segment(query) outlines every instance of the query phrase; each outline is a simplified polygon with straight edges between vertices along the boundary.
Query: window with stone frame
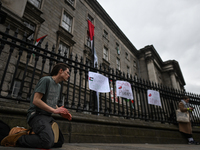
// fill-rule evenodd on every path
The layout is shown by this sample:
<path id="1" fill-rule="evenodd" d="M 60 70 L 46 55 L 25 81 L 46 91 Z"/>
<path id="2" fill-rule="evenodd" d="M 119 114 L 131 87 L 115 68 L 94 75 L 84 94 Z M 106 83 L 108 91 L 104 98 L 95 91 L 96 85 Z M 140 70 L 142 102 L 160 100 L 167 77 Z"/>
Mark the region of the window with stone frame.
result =
<path id="1" fill-rule="evenodd" d="M 107 49 L 104 45 L 103 52 L 103 59 L 106 59 L 104 60 L 109 61 L 109 55 L 108 57 L 109 52 L 108 51 L 108 47 Z"/>
<path id="2" fill-rule="evenodd" d="M 117 42 L 116 45 L 117 54 L 120 55 L 120 53 L 119 44 Z"/>
<path id="3" fill-rule="evenodd" d="M 32 39 L 34 42 L 35 38 L 34 36 L 36 35 L 34 34 L 38 34 L 36 33 L 35 33 L 36 25 L 31 22 L 27 20 L 26 21 L 25 19 L 24 24 L 29 30 L 30 28 L 31 33 L 30 31 L 27 37 L 27 42 L 31 42 Z M 30 65 L 32 63 L 34 63 L 35 54 L 32 54 L 30 59 L 29 61 Z"/>
<path id="4" fill-rule="evenodd" d="M 34 41 L 35 28 L 36 28 L 35 24 L 31 23 L 27 21 L 24 21 L 24 25 L 32 31 L 32 32 L 29 36 L 28 34 L 27 40 L 29 40 L 29 41 L 33 39 Z"/>
<path id="5" fill-rule="evenodd" d="M 45 20 L 45 19 L 41 17 L 41 16 L 43 12 L 39 9 L 33 9 L 33 5 L 35 4 L 37 8 L 38 6 L 40 9 L 43 2 L 42 0 L 39 1 L 35 0 L 29 0 L 26 5 L 26 7 L 24 11 L 23 18 L 23 22 L 24 26 L 23 27 L 20 23 L 20 29 L 21 27 L 23 31 L 27 33 L 28 37 L 27 35 L 28 40 L 33 39 L 35 40 L 38 30 L 36 30 L 38 25 L 39 27 Z"/>
<path id="6" fill-rule="evenodd" d="M 130 78 L 130 68 L 131 67 L 127 66 L 127 73 Z"/>
<path id="7" fill-rule="evenodd" d="M 103 62 L 102 64 L 102 68 L 101 69 L 107 72 L 109 71 L 110 65 L 109 63 Z"/>
<path id="8" fill-rule="evenodd" d="M 103 36 L 105 39 L 108 39 L 108 34 L 104 29 Z"/>
<path id="9" fill-rule="evenodd" d="M 138 77 L 137 73 L 136 73 L 132 76 L 134 80 L 134 77 L 137 81 Z"/>
<path id="10" fill-rule="evenodd" d="M 20 89 L 21 83 L 21 81 L 19 81 L 15 80 L 14 83 L 11 96 L 13 97 L 17 97 Z"/>
<path id="11" fill-rule="evenodd" d="M 135 79 L 138 81 L 139 78 L 137 73 L 135 73 L 134 78 Z"/>
<path id="12" fill-rule="evenodd" d="M 61 56 L 65 56 L 66 55 L 67 59 L 69 57 L 69 53 L 70 47 L 64 43 L 62 42 L 60 42 L 59 46 L 60 54 Z"/>
<path id="13" fill-rule="evenodd" d="M 93 24 L 94 22 L 94 18 L 90 15 L 88 13 L 88 18 L 87 19 L 91 21 Z"/>
<path id="14" fill-rule="evenodd" d="M 116 60 L 116 69 L 120 70 L 120 59 L 118 57 Z"/>
<path id="15" fill-rule="evenodd" d="M 72 6 L 74 6 L 74 0 L 65 0 Z"/>
<path id="16" fill-rule="evenodd" d="M 91 40 L 89 35 L 89 31 L 87 29 L 87 40 L 86 44 L 90 49 L 91 47 Z"/>
<path id="17" fill-rule="evenodd" d="M 135 67 L 137 67 L 137 64 L 135 60 L 133 63 L 134 68 Z"/>
<path id="18" fill-rule="evenodd" d="M 73 19 L 65 10 L 63 14 L 61 26 L 66 30 L 71 33 L 72 31 L 72 23 Z"/>
<path id="19" fill-rule="evenodd" d="M 27 0 L 32 4 L 37 8 L 40 9 L 41 8 L 42 0 Z"/>
<path id="20" fill-rule="evenodd" d="M 86 66 L 91 66 L 91 60 L 88 58 L 86 58 L 86 60 L 85 64 L 86 64 L 88 65 Z M 87 62 L 88 63 L 86 63 L 86 62 Z"/>
<path id="21" fill-rule="evenodd" d="M 87 72 L 88 71 L 92 70 L 90 68 L 92 64 L 92 62 L 90 58 L 86 57 L 85 61 L 86 62 L 82 63 L 88 66 L 87 68 Z M 85 73 L 82 80 L 81 79 L 83 87 L 85 86 Z M 89 89 L 89 84 L 86 84 L 87 89 Z M 88 80 L 87 77 L 86 80 Z M 86 67 L 85 68 L 86 70 Z"/>
<path id="22" fill-rule="evenodd" d="M 35 25 L 27 21 L 24 21 L 24 24 L 25 26 L 33 31 L 35 31 Z"/>
<path id="23" fill-rule="evenodd" d="M 125 57 L 128 61 L 129 59 L 129 55 L 126 51 L 125 53 Z"/>

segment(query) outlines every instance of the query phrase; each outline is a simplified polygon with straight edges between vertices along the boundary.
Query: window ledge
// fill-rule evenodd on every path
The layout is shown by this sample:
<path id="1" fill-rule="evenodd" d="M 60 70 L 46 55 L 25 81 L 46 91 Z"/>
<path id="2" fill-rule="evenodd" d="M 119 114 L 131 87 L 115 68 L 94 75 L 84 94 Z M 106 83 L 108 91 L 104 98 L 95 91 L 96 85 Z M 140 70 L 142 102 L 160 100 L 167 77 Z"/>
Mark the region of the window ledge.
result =
<path id="1" fill-rule="evenodd" d="M 58 36 L 59 36 L 63 39 L 67 40 L 72 44 L 70 46 L 74 45 L 76 43 L 73 39 L 72 41 L 73 35 L 67 31 L 61 26 L 59 26 L 59 30 L 57 32 Z"/>
<path id="2" fill-rule="evenodd" d="M 83 52 L 89 56 L 92 56 L 92 52 L 90 47 L 88 47 L 85 43 Z"/>
<path id="3" fill-rule="evenodd" d="M 75 9 L 75 7 L 70 4 L 67 0 L 65 0 L 65 3 L 70 6 L 74 11 Z"/>
<path id="4" fill-rule="evenodd" d="M 118 76 L 121 72 L 121 70 L 120 70 L 116 68 L 116 72 L 118 72 Z"/>
<path id="5" fill-rule="evenodd" d="M 59 28 L 58 32 L 59 31 L 61 32 L 70 38 L 73 38 L 73 35 L 68 31 L 60 25 Z"/>
<path id="6" fill-rule="evenodd" d="M 10 15 L 9 14 L 6 18 L 6 20 L 4 24 L 7 26 L 10 25 L 14 30 L 19 29 L 19 33 L 23 35 L 24 33 L 25 32 L 26 32 L 28 36 L 27 37 L 33 33 L 34 33 L 32 30 L 25 26 L 23 22 L 25 20 L 21 19 L 23 20 L 18 20 L 17 18 Z"/>
<path id="7" fill-rule="evenodd" d="M 108 66 L 111 64 L 106 60 L 103 58 L 102 57 L 103 62 L 101 63 L 104 64 Z"/>
<path id="8" fill-rule="evenodd" d="M 24 12 L 24 17 L 31 19 L 29 20 L 33 20 L 37 21 L 33 23 L 39 24 L 43 23 L 45 21 L 40 15 L 44 13 L 29 2 L 27 0 L 27 4 Z"/>

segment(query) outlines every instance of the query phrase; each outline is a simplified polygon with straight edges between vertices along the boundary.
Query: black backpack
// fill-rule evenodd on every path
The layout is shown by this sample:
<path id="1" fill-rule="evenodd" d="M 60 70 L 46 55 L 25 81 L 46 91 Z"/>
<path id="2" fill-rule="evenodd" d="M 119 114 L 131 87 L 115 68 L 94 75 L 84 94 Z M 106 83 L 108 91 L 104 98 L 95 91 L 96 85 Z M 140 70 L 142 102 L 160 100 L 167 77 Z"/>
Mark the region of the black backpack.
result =
<path id="1" fill-rule="evenodd" d="M 0 120 L 0 142 L 1 142 L 3 138 L 4 140 L 4 137 L 8 136 L 9 132 L 10 132 L 10 128 L 7 124 Z"/>

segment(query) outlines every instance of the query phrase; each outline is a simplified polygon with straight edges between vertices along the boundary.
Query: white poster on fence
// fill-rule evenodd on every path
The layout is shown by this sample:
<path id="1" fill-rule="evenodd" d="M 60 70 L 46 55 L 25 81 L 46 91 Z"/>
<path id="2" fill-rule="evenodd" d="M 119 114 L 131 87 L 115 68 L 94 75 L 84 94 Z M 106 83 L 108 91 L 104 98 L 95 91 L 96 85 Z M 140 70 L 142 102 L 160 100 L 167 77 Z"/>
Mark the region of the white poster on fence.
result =
<path id="1" fill-rule="evenodd" d="M 160 93 L 158 91 L 152 90 L 147 90 L 148 101 L 148 105 L 149 104 L 160 106 L 163 107 L 161 106 Z"/>
<path id="2" fill-rule="evenodd" d="M 116 86 L 117 96 L 133 100 L 133 95 L 131 85 L 129 82 L 125 81 L 121 81 L 117 80 L 116 82 Z"/>
<path id="3" fill-rule="evenodd" d="M 98 73 L 93 72 L 89 72 L 88 80 L 89 84 L 89 89 L 99 92 L 104 93 L 110 92 L 110 89 L 108 77 L 102 75 Z"/>

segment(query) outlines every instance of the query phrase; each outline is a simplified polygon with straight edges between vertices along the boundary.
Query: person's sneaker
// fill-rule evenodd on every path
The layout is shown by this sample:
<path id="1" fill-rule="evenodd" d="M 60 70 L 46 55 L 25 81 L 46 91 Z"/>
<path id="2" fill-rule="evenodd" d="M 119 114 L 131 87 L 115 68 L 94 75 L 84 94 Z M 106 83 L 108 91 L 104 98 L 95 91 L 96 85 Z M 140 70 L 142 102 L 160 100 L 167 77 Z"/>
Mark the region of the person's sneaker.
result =
<path id="1" fill-rule="evenodd" d="M 199 142 L 195 141 L 189 141 L 188 144 L 199 145 Z"/>
<path id="2" fill-rule="evenodd" d="M 54 134 L 54 143 L 57 143 L 59 138 L 59 128 L 57 123 L 55 122 L 53 122 L 51 126 Z"/>
<path id="3" fill-rule="evenodd" d="M 199 145 L 199 142 L 195 141 L 193 142 L 197 145 Z"/>
<path id="4" fill-rule="evenodd" d="M 17 140 L 23 135 L 28 135 L 27 131 L 23 131 L 10 135 L 6 136 L 1 142 L 1 145 L 4 146 L 10 146 L 15 147 L 16 145 Z"/>
<path id="5" fill-rule="evenodd" d="M 193 141 L 189 141 L 188 144 L 191 145 L 189 144 L 194 144 L 194 142 Z"/>

